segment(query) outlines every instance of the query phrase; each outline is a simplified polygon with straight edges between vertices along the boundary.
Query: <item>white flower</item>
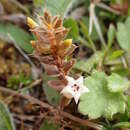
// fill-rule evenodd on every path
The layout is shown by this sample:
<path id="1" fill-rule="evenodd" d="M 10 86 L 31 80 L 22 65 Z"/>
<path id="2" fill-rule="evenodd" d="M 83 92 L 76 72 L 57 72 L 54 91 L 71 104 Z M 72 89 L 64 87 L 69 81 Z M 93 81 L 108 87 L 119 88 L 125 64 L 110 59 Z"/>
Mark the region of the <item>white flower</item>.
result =
<path id="1" fill-rule="evenodd" d="M 68 82 L 67 86 L 60 92 L 67 98 L 70 99 L 74 98 L 74 99 L 76 103 L 77 104 L 80 97 L 83 93 L 85 93 L 89 92 L 89 90 L 85 85 L 84 87 L 83 81 L 83 77 L 82 76 L 80 77 L 76 80 L 74 78 L 67 76 L 66 77 L 66 78 Z"/>

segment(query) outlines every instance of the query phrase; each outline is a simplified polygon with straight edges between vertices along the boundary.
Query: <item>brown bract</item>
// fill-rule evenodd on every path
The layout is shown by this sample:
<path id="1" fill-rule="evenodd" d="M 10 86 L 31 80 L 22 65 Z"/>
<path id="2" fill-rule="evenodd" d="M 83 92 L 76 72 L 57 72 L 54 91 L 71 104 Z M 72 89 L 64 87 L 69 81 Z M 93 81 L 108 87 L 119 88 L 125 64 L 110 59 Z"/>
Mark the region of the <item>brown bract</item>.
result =
<path id="1" fill-rule="evenodd" d="M 35 50 L 33 54 L 34 56 L 40 60 L 40 61 L 44 66 L 46 73 L 51 76 L 56 76 L 58 77 L 58 81 L 49 81 L 49 84 L 54 88 L 60 91 L 67 83 L 65 76 L 67 75 L 74 64 L 75 59 L 68 60 L 66 59 L 71 59 L 66 57 L 70 57 L 76 47 L 73 43 L 72 45 L 72 39 L 66 39 L 65 41 L 65 38 L 69 30 L 63 26 L 63 20 L 58 16 L 51 16 L 50 12 L 46 10 L 45 10 L 43 16 L 40 16 L 41 24 L 39 25 L 29 18 L 28 21 L 28 25 L 30 26 L 31 30 L 36 37 L 38 39 L 35 41 L 31 41 L 31 43 Z M 58 86 L 57 84 L 58 82 Z"/>

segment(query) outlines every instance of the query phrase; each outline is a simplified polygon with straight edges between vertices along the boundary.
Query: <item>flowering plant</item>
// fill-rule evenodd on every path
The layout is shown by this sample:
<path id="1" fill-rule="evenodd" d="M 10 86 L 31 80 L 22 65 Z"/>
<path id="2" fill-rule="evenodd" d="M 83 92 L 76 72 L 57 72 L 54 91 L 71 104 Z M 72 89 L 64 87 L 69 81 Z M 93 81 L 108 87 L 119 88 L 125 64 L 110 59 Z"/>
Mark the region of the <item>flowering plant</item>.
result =
<path id="1" fill-rule="evenodd" d="M 73 96 L 77 104 L 80 97 L 80 95 L 81 95 L 86 92 L 90 92 L 89 91 L 87 87 L 83 85 L 83 77 L 80 77 L 76 80 L 71 77 L 68 76 L 69 72 L 73 66 L 75 62 L 75 61 L 71 56 L 73 52 L 77 47 L 77 46 L 72 43 L 72 39 L 66 39 L 65 41 L 65 38 L 69 30 L 63 26 L 63 22 L 62 19 L 57 16 L 51 16 L 50 12 L 46 10 L 44 12 L 44 16 L 39 18 L 41 19 L 41 24 L 39 25 L 36 23 L 30 18 L 27 19 L 28 24 L 31 29 L 32 33 L 33 32 L 37 39 L 37 41 L 31 41 L 31 43 L 35 50 L 34 51 L 33 55 L 40 60 L 40 61 L 44 66 L 46 73 L 51 76 L 57 76 L 58 78 L 58 80 L 49 81 L 49 85 L 62 93 L 67 99 L 71 99 Z M 70 57 L 70 59 L 69 60 L 66 58 Z"/>
<path id="2" fill-rule="evenodd" d="M 130 127 L 130 93 L 129 89 L 130 85 L 130 36 L 130 19 L 129 0 L 48 0 L 0 0 L 0 53 L 0 104 L 0 130 L 13 130 L 17 129 L 36 130 L 48 130 L 53 129 L 58 130 L 82 130 L 80 129 L 95 130 L 125 130 Z M 34 20 L 27 15 L 33 16 Z M 10 112 L 8 111 L 7 106 L 10 110 Z M 12 45 L 7 43 L 13 43 Z"/>

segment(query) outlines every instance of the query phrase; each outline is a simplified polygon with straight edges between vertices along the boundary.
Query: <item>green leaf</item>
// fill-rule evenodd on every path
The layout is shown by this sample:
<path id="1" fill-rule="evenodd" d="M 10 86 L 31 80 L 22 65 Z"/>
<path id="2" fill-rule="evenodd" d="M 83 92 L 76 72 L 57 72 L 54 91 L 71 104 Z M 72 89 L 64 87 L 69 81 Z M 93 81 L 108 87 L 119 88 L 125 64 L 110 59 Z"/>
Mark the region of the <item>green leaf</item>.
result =
<path id="1" fill-rule="evenodd" d="M 75 69 L 89 73 L 100 60 L 102 58 L 102 54 L 104 53 L 100 52 L 96 52 L 95 54 L 91 56 L 88 60 L 81 60 L 77 61 L 75 65 L 74 64 L 74 69 Z"/>
<path id="2" fill-rule="evenodd" d="M 110 54 L 109 53 L 108 60 L 113 60 L 120 57 L 124 54 L 124 51 L 122 50 L 115 50 L 117 51 L 113 51 L 112 54 Z"/>
<path id="3" fill-rule="evenodd" d="M 112 130 L 114 129 L 103 127 L 102 130 Z"/>
<path id="4" fill-rule="evenodd" d="M 85 35 L 87 38 L 89 34 L 89 32 L 88 34 L 89 22 L 89 18 L 88 17 L 84 17 L 83 19 L 82 17 L 82 21 L 81 24 L 82 22 L 81 30 L 84 36 Z M 94 25 L 91 36 L 92 40 L 98 40 L 98 35 L 96 31 L 96 30 Z"/>
<path id="5" fill-rule="evenodd" d="M 45 0 L 33 0 L 34 6 L 37 6 L 42 5 L 43 7 L 44 1 Z"/>
<path id="6" fill-rule="evenodd" d="M 55 79 L 54 77 L 50 77 L 45 74 L 43 76 L 43 88 L 47 99 L 49 103 L 55 106 L 57 106 L 59 104 L 61 97 L 59 93 L 53 88 L 52 88 L 48 85 L 48 81 L 52 80 L 56 80 Z"/>
<path id="7" fill-rule="evenodd" d="M 122 3 L 126 0 L 111 0 L 111 3 L 114 4 L 124 4 Z"/>
<path id="8" fill-rule="evenodd" d="M 85 94 L 81 96 L 80 101 L 78 108 L 79 112 L 83 114 L 83 115 L 87 115 L 90 117 L 88 118 L 94 119 L 98 118 L 102 116 L 108 118 L 112 118 L 113 115 L 119 112 L 122 113 L 125 111 L 125 103 L 123 98 L 120 93 L 113 93 L 108 90 L 107 83 L 107 76 L 102 72 L 101 72 L 96 71 L 92 73 L 92 76 L 87 77 L 85 80 L 85 85 L 89 88 L 90 92 Z"/>
<path id="9" fill-rule="evenodd" d="M 128 93 L 128 96 L 126 97 L 127 99 L 128 104 L 127 102 L 128 108 L 129 112 L 130 110 L 130 97 Z M 129 91 L 128 92 L 129 94 Z"/>
<path id="10" fill-rule="evenodd" d="M 57 106 L 58 105 L 60 100 L 60 96 L 58 92 L 54 89 L 50 87 L 46 84 L 45 86 L 44 84 L 44 88 L 43 86 L 45 94 L 47 99 L 49 103 L 55 106 Z"/>
<path id="11" fill-rule="evenodd" d="M 30 84 L 31 82 L 32 84 L 32 78 L 29 76 L 27 76 L 22 73 L 16 75 L 12 75 L 8 80 L 8 87 L 15 89 L 18 89 L 19 84 L 21 84 L 25 86 Z"/>
<path id="12" fill-rule="evenodd" d="M 0 23 L 0 36 L 1 34 L 0 38 L 4 39 L 2 40 L 10 41 L 12 42 L 10 38 L 10 35 L 13 39 L 18 45 L 19 46 L 25 51 L 28 53 L 32 53 L 33 49 L 30 43 L 30 40 L 34 39 L 33 38 L 30 34 L 25 31 L 17 26 L 16 26 L 12 24 L 8 24 Z"/>
<path id="13" fill-rule="evenodd" d="M 46 8 L 50 10 L 53 15 L 57 15 L 57 14 L 61 16 L 62 17 L 64 17 L 66 15 L 73 4 L 75 0 L 59 0 L 61 1 L 57 0 L 46 0 L 45 3 Z"/>
<path id="14" fill-rule="evenodd" d="M 117 29 L 117 34 L 116 34 L 118 42 L 121 48 L 128 52 L 130 51 L 130 17 L 128 18 L 127 19 L 125 23 L 118 23 L 117 25 L 118 31 Z"/>
<path id="15" fill-rule="evenodd" d="M 128 16 L 130 16 L 130 3 L 128 6 Z"/>
<path id="16" fill-rule="evenodd" d="M 111 48 L 113 42 L 115 37 L 116 32 L 115 27 L 111 24 L 110 24 L 107 35 L 108 39 L 108 48 Z"/>
<path id="17" fill-rule="evenodd" d="M 125 122 L 129 120 L 129 113 L 127 109 L 125 112 L 126 113 L 119 114 L 118 117 L 120 122 Z M 127 104 L 128 104 L 128 103 L 127 102 Z"/>
<path id="18" fill-rule="evenodd" d="M 111 72 L 114 73 L 116 73 L 124 77 L 127 76 L 129 76 L 130 74 L 130 69 L 129 68 L 119 67 L 115 67 L 114 70 L 113 68 Z"/>
<path id="19" fill-rule="evenodd" d="M 5 105 L 1 100 L 0 102 L 0 130 L 15 130 L 14 123 L 13 125 L 13 120 L 11 116 L 9 111 Z"/>
<path id="20" fill-rule="evenodd" d="M 99 37 L 95 28 L 95 26 L 93 26 L 93 28 L 91 36 L 92 40 L 95 41 L 99 39 Z M 88 31 L 86 33 L 88 33 L 89 23 L 89 18 L 87 17 L 83 17 L 82 20 L 82 24 L 86 25 L 83 27 L 85 28 L 86 27 L 86 31 Z M 102 21 L 99 21 L 99 22 L 101 26 L 102 31 L 104 34 L 105 30 L 105 27 Z M 81 27 L 81 32 L 82 30 L 83 34 L 85 33 L 85 29 L 84 29 Z M 86 35 L 87 34 L 85 34 L 85 35 Z"/>
<path id="21" fill-rule="evenodd" d="M 118 123 L 114 125 L 113 124 L 113 128 L 130 128 L 130 122 L 121 122 L 119 123 Z"/>
<path id="22" fill-rule="evenodd" d="M 68 32 L 67 38 L 74 38 L 72 39 L 77 40 L 79 35 L 79 30 L 77 22 L 73 19 L 71 18 L 64 20 L 64 25 L 65 27 L 70 29 L 69 34 Z"/>
<path id="23" fill-rule="evenodd" d="M 124 78 L 119 75 L 115 73 L 114 73 L 107 78 L 108 82 L 108 87 L 109 91 L 114 92 L 121 92 L 125 91 L 129 86 L 130 88 L 130 82 Z"/>
<path id="24" fill-rule="evenodd" d="M 52 123 L 48 123 L 46 120 L 41 126 L 40 130 L 58 130 L 58 127 L 54 126 Z"/>

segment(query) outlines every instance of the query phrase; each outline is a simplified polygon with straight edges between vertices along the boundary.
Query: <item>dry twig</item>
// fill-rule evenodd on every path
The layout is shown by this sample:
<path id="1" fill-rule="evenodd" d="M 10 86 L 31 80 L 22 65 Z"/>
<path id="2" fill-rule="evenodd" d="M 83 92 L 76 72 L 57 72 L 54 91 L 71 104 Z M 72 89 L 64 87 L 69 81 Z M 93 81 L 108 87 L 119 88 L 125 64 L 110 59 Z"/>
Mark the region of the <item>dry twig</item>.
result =
<path id="1" fill-rule="evenodd" d="M 0 91 L 7 92 L 8 93 L 15 94 L 15 95 L 25 99 L 35 104 L 37 104 L 44 108 L 46 108 L 50 110 L 54 109 L 58 111 L 60 110 L 50 105 L 35 98 L 28 95 L 24 95 L 15 91 L 4 87 L 0 87 Z M 65 112 L 61 110 L 60 111 L 61 116 L 62 116 L 71 120 L 72 121 L 73 121 L 85 126 L 88 126 L 95 129 L 100 130 L 102 129 L 102 126 L 96 123 L 86 120 L 81 119 L 72 115 L 69 113 Z"/>

